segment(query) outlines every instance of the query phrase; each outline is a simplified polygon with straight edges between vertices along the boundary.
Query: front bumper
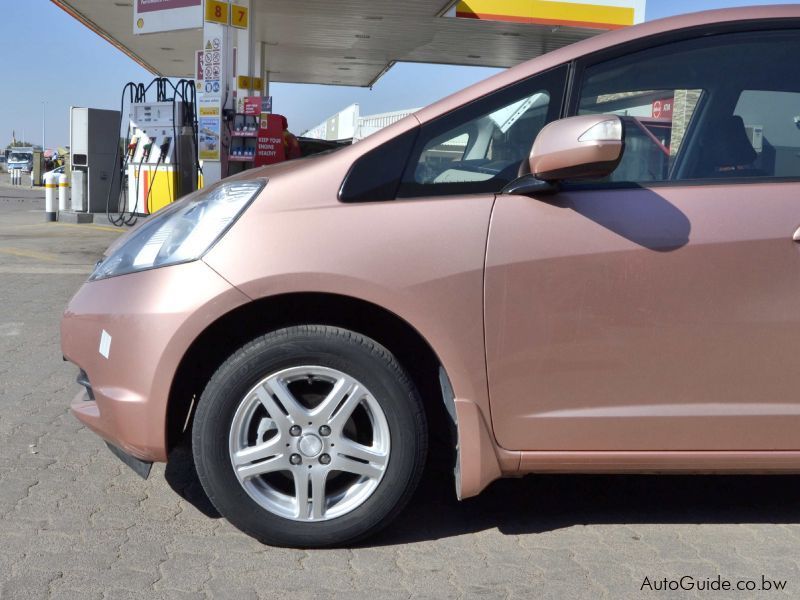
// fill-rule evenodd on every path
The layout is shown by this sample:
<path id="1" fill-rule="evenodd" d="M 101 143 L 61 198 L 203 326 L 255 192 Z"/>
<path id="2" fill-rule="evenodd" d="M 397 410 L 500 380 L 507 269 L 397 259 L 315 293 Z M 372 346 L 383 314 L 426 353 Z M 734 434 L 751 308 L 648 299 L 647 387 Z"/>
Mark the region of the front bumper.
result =
<path id="1" fill-rule="evenodd" d="M 61 322 L 61 342 L 63 356 L 84 371 L 93 400 L 84 389 L 73 399 L 71 410 L 76 417 L 105 440 L 141 461 L 165 461 L 167 456 L 167 405 L 174 376 L 182 359 L 194 340 L 219 317 L 247 302 L 248 298 L 201 261 L 197 261 L 91 282 L 85 283 L 68 305 Z"/>

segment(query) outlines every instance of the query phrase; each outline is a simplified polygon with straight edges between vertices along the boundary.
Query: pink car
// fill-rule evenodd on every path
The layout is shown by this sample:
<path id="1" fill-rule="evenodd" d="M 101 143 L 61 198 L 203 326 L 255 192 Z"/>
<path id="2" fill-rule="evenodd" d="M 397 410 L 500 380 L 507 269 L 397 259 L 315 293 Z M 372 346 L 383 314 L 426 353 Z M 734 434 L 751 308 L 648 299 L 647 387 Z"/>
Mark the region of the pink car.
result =
<path id="1" fill-rule="evenodd" d="M 237 527 L 268 544 L 311 547 L 348 544 L 375 532 L 397 515 L 416 488 L 430 447 L 452 455 L 458 497 L 474 496 L 496 478 L 539 472 L 800 472 L 800 228 L 800 5 L 716 11 L 684 16 L 608 33 L 541 56 L 451 96 L 350 147 L 319 156 L 244 173 L 171 204 L 114 244 L 67 308 L 62 323 L 62 353 L 79 368 L 83 391 L 71 406 L 74 414 L 142 475 L 189 434 L 199 478 L 215 507 Z"/>

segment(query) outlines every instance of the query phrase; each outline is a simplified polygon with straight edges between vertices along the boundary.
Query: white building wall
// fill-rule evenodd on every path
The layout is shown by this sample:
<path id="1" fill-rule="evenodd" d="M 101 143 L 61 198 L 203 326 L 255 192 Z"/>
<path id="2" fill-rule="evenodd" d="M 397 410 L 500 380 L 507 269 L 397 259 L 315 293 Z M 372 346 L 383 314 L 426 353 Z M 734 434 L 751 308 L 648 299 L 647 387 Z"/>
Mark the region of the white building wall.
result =
<path id="1" fill-rule="evenodd" d="M 333 141 L 344 140 L 351 140 L 356 142 L 401 119 L 415 112 L 420 109 L 407 109 L 364 116 L 360 116 L 358 104 L 352 104 L 341 111 L 330 117 L 323 122 L 301 134 L 304 137 Z"/>

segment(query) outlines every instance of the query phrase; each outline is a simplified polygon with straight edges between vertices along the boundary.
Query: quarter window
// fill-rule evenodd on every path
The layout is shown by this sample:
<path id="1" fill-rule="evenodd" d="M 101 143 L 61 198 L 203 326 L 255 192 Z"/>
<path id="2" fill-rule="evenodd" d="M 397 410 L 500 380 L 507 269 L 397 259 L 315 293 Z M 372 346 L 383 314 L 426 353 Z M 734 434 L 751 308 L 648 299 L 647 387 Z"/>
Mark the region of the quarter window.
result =
<path id="1" fill-rule="evenodd" d="M 398 196 L 405 197 L 465 193 L 497 192 L 506 184 L 517 178 L 522 161 L 528 156 L 536 135 L 546 124 L 560 115 L 567 70 L 564 66 L 507 87 L 455 111 L 423 127 L 403 177 Z"/>

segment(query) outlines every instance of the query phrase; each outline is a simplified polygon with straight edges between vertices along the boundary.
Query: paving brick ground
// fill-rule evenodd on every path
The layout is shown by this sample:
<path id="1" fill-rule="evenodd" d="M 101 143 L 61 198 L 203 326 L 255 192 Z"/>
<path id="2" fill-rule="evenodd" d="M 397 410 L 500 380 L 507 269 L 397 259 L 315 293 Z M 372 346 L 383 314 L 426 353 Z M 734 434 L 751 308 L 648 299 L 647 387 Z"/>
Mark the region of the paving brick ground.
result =
<path id="1" fill-rule="evenodd" d="M 353 549 L 310 552 L 262 547 L 220 519 L 199 489 L 187 452 L 178 452 L 167 466 L 158 465 L 147 482 L 136 477 L 68 413 L 68 401 L 77 391 L 74 367 L 61 361 L 57 328 L 61 311 L 115 233 L 104 228 L 43 224 L 41 193 L 13 189 L 0 183 L 0 597 L 4 599 L 279 598 L 553 598 L 800 598 L 800 477 L 603 477 L 547 476 L 497 482 L 479 497 L 462 503 L 454 501 L 450 483 L 441 473 L 428 476 L 409 510 L 379 537 Z M 697 578 L 754 579 L 760 587 L 762 578 L 787 580 L 786 592 L 659 592 L 640 589 L 646 576 L 653 582 L 687 575 Z"/>

